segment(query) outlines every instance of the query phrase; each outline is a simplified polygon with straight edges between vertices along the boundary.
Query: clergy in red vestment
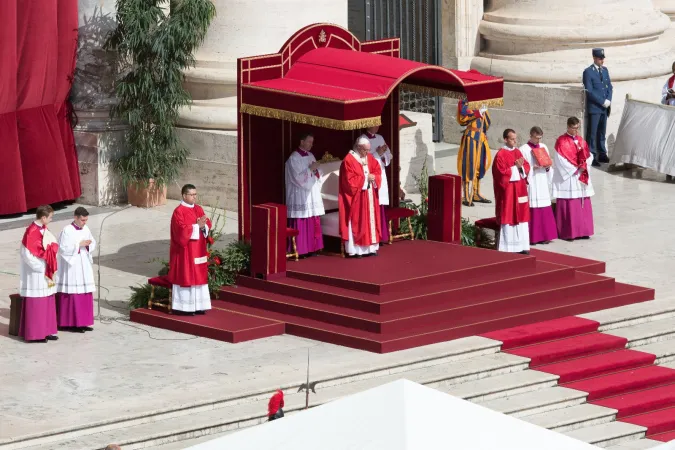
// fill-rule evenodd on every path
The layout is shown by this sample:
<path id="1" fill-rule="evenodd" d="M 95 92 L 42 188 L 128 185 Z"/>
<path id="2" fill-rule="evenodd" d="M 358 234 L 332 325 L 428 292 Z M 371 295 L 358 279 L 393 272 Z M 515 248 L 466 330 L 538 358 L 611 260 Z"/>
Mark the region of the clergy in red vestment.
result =
<path id="1" fill-rule="evenodd" d="M 21 256 L 20 275 L 20 294 L 23 298 L 23 303 L 19 327 L 19 336 L 24 338 L 26 342 L 32 341 L 45 342 L 58 339 L 57 330 L 56 305 L 55 301 L 58 245 L 54 236 L 47 228 L 55 213 L 50 205 L 44 205 L 37 208 L 36 213 L 36 220 L 29 225 L 24 234 L 20 251 Z"/>
<path id="2" fill-rule="evenodd" d="M 378 189 L 381 184 L 381 169 L 380 165 L 370 152 L 370 141 L 364 137 L 360 137 L 353 148 L 343 160 L 340 168 L 338 204 L 339 208 L 339 231 L 348 255 L 358 257 L 365 255 L 376 255 L 379 248 L 381 233 L 380 223 L 381 219 L 378 198 Z"/>
<path id="3" fill-rule="evenodd" d="M 552 194 L 556 199 L 556 207 L 555 211 L 558 234 L 561 239 L 569 240 L 578 239 L 587 239 L 594 234 L 593 214 L 591 198 L 594 194 L 594 190 L 589 169 L 593 161 L 593 157 L 585 140 L 578 133 L 581 121 L 575 117 L 570 117 L 567 122 L 567 132 L 558 138 L 555 145 L 556 152 L 554 161 L 556 169 L 552 179 Z"/>
<path id="4" fill-rule="evenodd" d="M 500 149 L 495 156 L 492 168 L 496 209 L 496 218 L 500 228 L 497 238 L 498 250 L 508 252 L 529 253 L 530 245 L 529 229 L 528 224 L 530 216 L 527 178 L 530 171 L 530 165 L 524 158 L 520 150 L 516 148 L 517 136 L 515 131 L 511 129 L 506 129 L 503 134 L 505 146 Z"/>
<path id="5" fill-rule="evenodd" d="M 195 203 L 197 195 L 196 187 L 190 183 L 182 187 L 182 200 L 180 204 L 174 211 L 171 221 L 171 241 L 170 245 L 169 280 L 173 285 L 172 290 L 172 309 L 178 311 L 189 314 L 203 314 L 211 308 L 210 296 L 208 287 L 207 242 L 211 223 L 200 206 Z"/>

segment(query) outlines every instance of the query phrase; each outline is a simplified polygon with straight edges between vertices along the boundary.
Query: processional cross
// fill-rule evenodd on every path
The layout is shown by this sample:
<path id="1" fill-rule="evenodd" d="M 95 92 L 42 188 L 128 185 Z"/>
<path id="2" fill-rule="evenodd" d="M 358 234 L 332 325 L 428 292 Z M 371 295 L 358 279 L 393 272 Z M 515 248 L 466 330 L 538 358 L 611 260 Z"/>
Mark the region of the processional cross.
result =
<path id="1" fill-rule="evenodd" d="M 305 409 L 308 409 L 309 405 L 309 395 L 310 389 L 315 395 L 316 393 L 315 388 L 319 381 L 310 382 L 309 373 L 309 367 L 310 361 L 309 348 L 308 351 L 308 355 L 307 372 L 306 383 L 304 383 L 299 387 L 297 392 L 306 391 L 306 404 Z"/>

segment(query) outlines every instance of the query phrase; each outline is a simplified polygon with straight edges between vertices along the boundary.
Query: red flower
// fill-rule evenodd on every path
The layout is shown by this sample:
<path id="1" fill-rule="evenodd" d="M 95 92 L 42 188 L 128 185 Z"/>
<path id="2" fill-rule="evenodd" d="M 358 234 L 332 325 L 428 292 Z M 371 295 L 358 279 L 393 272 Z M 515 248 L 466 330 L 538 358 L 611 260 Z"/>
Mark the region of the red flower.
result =
<path id="1" fill-rule="evenodd" d="M 219 266 L 221 265 L 221 261 L 219 257 L 214 257 L 212 261 L 213 261 L 214 264 Z"/>
<path id="2" fill-rule="evenodd" d="M 428 198 L 429 197 L 425 198 L 425 203 L 428 203 Z"/>
<path id="3" fill-rule="evenodd" d="M 213 245 L 215 241 L 214 240 L 212 237 L 213 236 L 209 236 L 206 240 L 209 245 Z"/>

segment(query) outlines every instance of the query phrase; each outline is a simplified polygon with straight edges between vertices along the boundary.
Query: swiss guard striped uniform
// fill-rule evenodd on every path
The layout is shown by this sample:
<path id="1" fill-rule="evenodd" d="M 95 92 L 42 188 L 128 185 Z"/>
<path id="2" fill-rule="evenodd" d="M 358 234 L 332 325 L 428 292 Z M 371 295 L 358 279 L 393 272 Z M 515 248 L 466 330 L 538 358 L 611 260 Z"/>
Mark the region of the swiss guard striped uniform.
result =
<path id="1" fill-rule="evenodd" d="M 491 164 L 491 154 L 486 134 L 491 122 L 489 112 L 485 109 L 482 115 L 479 110 L 470 110 L 465 100 L 461 100 L 458 104 L 457 121 L 460 126 L 466 127 L 461 140 L 457 164 L 458 173 L 462 177 L 464 197 L 463 202 L 464 206 L 473 206 L 473 202 L 484 203 L 492 203 L 480 195 L 480 181 L 485 175 Z"/>

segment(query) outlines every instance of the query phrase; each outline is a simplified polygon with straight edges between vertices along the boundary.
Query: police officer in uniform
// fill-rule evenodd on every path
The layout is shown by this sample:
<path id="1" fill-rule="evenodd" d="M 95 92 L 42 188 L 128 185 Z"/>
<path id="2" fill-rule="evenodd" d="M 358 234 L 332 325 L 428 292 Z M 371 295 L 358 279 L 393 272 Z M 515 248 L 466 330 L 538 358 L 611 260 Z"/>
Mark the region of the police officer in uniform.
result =
<path id="1" fill-rule="evenodd" d="M 606 147 L 606 132 L 607 118 L 610 116 L 613 88 L 608 70 L 604 65 L 605 54 L 603 49 L 599 48 L 594 48 L 592 52 L 594 63 L 583 71 L 583 83 L 587 99 L 586 106 L 588 118 L 587 137 L 587 141 L 590 145 L 590 150 L 594 157 L 592 165 L 598 167 L 602 163 L 609 163 Z"/>

